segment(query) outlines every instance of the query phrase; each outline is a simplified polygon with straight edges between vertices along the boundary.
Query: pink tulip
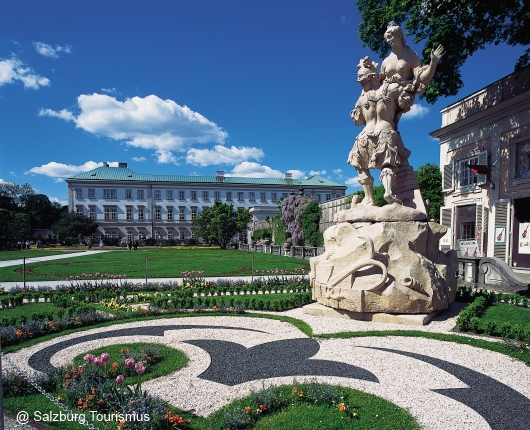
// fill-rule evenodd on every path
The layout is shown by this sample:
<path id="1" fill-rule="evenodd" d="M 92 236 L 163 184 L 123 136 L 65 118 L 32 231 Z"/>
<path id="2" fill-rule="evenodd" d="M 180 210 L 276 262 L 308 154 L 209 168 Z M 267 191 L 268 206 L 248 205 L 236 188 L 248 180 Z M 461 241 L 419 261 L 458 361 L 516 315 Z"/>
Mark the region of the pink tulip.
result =
<path id="1" fill-rule="evenodd" d="M 136 362 L 135 369 L 137 374 L 141 375 L 145 372 L 146 368 L 144 367 L 142 362 L 138 362 L 137 364 Z"/>
<path id="2" fill-rule="evenodd" d="M 90 363 L 92 363 L 94 361 L 95 357 L 93 354 L 88 354 L 84 356 L 84 358 L 85 362 Z"/>
<path id="3" fill-rule="evenodd" d="M 102 353 L 100 357 L 104 363 L 108 362 L 110 358 L 110 355 L 107 353 Z"/>
<path id="4" fill-rule="evenodd" d="M 93 361 L 94 365 L 99 366 L 103 363 L 103 361 L 101 357 L 95 357 Z"/>
<path id="5" fill-rule="evenodd" d="M 135 366 L 135 362 L 133 358 L 129 358 L 125 360 L 125 364 L 127 368 L 131 368 Z"/>
<path id="6" fill-rule="evenodd" d="M 118 377 L 117 375 L 116 382 L 118 384 L 119 384 L 123 383 L 124 379 L 124 376 L 123 375 L 119 375 Z"/>

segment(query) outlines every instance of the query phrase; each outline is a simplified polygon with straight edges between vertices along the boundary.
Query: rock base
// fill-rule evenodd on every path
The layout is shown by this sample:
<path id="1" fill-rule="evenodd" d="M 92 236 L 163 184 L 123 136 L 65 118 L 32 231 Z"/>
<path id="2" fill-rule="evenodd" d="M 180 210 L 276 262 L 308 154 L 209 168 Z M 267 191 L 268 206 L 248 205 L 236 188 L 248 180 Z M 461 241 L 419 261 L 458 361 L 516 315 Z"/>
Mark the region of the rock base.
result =
<path id="1" fill-rule="evenodd" d="M 435 311 L 428 314 L 400 314 L 378 313 L 363 313 L 353 312 L 342 309 L 337 309 L 326 306 L 319 303 L 313 303 L 303 307 L 303 311 L 305 314 L 337 318 L 352 319 L 362 321 L 369 321 L 385 323 L 413 325 L 426 325 L 436 316 L 441 312 L 439 311 Z"/>

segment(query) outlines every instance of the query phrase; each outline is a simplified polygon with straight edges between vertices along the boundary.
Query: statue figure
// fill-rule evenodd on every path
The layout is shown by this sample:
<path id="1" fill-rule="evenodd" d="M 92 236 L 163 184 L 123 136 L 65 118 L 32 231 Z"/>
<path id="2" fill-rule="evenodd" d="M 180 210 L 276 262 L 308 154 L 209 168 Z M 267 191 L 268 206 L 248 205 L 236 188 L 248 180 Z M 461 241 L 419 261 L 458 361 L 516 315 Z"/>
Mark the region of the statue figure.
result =
<path id="1" fill-rule="evenodd" d="M 391 22 L 385 33 L 385 38 L 393 50 L 383 62 L 380 75 L 376 71 L 378 64 L 366 57 L 360 60 L 357 81 L 362 85 L 362 92 L 350 115 L 356 125 L 366 125 L 357 137 L 348 159 L 348 163 L 353 165 L 359 176 L 359 181 L 365 193 L 362 205 L 373 205 L 373 178 L 370 174 L 369 169 L 381 170 L 380 180 L 385 189 L 384 198 L 390 203 L 403 203 L 393 194 L 396 172 L 400 167 L 407 166 L 410 151 L 405 148 L 398 130 L 398 123 L 402 114 L 409 111 L 414 102 L 415 94 L 423 91 L 427 83 L 432 79 L 437 63 L 444 53 L 443 47 L 439 46 L 431 55 L 431 64 L 422 66 L 418 56 L 406 44 L 400 27 Z"/>
<path id="2" fill-rule="evenodd" d="M 400 27 L 391 22 L 385 33 L 385 39 L 393 50 L 384 60 L 378 73 L 378 65 L 368 57 L 361 59 L 358 65 L 357 81 L 362 86 L 362 91 L 350 115 L 356 125 L 364 126 L 348 156 L 348 163 L 355 167 L 365 194 L 361 203 L 355 195 L 350 208 L 334 213 L 336 223 L 324 232 L 325 253 L 310 259 L 310 279 L 313 297 L 321 305 L 333 308 L 354 318 L 373 319 L 380 312 L 392 314 L 429 314 L 446 308 L 456 297 L 456 270 L 458 266 L 456 251 L 443 252 L 438 249 L 438 242 L 448 228 L 429 220 L 413 169 L 408 162 L 410 151 L 405 148 L 398 129 L 398 123 L 402 114 L 410 110 L 416 94 L 421 93 L 432 78 L 437 64 L 445 52 L 440 45 L 431 55 L 431 63 L 423 67 L 418 56 L 406 44 Z M 384 187 L 384 197 L 390 204 L 383 207 L 375 207 L 373 196 L 373 179 L 369 169 L 381 170 L 380 180 Z"/>

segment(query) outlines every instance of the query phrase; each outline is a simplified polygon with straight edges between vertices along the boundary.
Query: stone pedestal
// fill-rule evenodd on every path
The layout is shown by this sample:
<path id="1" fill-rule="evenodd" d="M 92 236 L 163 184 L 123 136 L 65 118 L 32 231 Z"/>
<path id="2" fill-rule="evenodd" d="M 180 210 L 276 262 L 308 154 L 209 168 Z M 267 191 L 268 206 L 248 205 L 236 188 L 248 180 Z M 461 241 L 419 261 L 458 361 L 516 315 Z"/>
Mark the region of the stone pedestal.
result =
<path id="1" fill-rule="evenodd" d="M 435 311 L 428 314 L 400 314 L 378 313 L 357 313 L 346 310 L 333 308 L 317 303 L 312 303 L 303 307 L 303 312 L 310 315 L 323 316 L 335 318 L 352 319 L 362 321 L 371 321 L 375 322 L 399 324 L 414 325 L 426 325 L 441 311 Z"/>
<path id="2" fill-rule="evenodd" d="M 310 259 L 311 270 L 310 279 L 314 300 L 323 305 L 336 309 L 361 314 L 430 314 L 435 311 L 446 309 L 456 296 L 456 274 L 458 262 L 456 252 L 452 251 L 446 254 L 438 250 L 439 239 L 445 234 L 446 228 L 434 222 L 429 222 L 424 212 L 392 203 L 382 208 L 358 205 L 349 210 L 340 212 L 335 216 L 338 221 L 344 221 L 327 229 L 324 234 L 326 253 Z"/>

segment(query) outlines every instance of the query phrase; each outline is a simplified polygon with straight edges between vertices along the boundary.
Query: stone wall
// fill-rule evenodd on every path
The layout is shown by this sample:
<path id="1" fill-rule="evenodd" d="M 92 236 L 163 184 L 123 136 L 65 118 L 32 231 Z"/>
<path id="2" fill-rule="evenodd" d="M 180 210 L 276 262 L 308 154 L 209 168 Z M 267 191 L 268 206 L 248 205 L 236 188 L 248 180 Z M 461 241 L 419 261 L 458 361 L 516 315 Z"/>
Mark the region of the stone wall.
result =
<path id="1" fill-rule="evenodd" d="M 336 224 L 333 220 L 334 214 L 338 212 L 346 209 L 350 209 L 351 203 L 346 201 L 347 197 L 340 198 L 322 203 L 319 204 L 322 211 L 322 213 L 319 225 L 319 229 L 322 233 L 329 227 Z"/>

